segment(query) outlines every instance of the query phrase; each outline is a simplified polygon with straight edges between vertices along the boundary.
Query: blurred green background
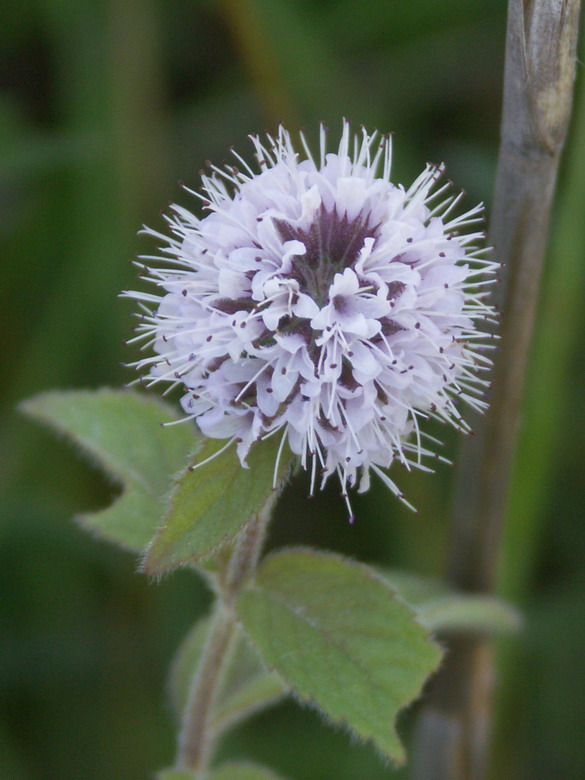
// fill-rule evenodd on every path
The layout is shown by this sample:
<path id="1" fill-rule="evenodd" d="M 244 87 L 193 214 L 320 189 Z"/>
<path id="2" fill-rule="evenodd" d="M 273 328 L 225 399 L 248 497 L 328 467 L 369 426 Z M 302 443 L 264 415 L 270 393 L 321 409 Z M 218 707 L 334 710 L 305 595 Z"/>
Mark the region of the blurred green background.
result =
<path id="1" fill-rule="evenodd" d="M 182 635 L 208 604 L 208 595 L 195 574 L 180 572 L 159 583 L 146 581 L 133 557 L 86 535 L 70 520 L 75 512 L 105 505 L 116 490 L 65 445 L 14 412 L 18 401 L 48 388 L 118 386 L 132 378 L 119 364 L 134 355 L 123 343 L 131 331 L 131 306 L 116 295 L 136 280 L 127 259 L 152 247 L 135 233 L 142 223 L 161 227 L 159 212 L 171 198 L 192 206 L 176 185 L 180 178 L 193 187 L 205 159 L 222 161 L 230 144 L 249 152 L 246 134 L 275 128 L 280 119 L 315 136 L 318 120 L 327 120 L 335 133 L 342 118 L 395 133 L 395 180 L 408 183 L 428 160 L 446 162 L 449 176 L 468 191 L 467 204 L 490 200 L 496 160 L 506 13 L 505 0 L 149 0 L 4 0 L 0 6 L 0 236 L 4 269 L 0 302 L 2 355 L 0 574 L 0 779 L 5 780 L 143 780 L 173 760 L 174 728 L 165 696 L 165 672 Z M 580 94 L 562 173 L 509 517 L 501 591 L 526 611 L 526 630 L 503 643 L 492 780 L 578 779 L 585 777 L 585 526 L 582 515 L 585 438 L 583 349 L 585 274 L 585 98 Z M 359 522 L 350 527 L 335 487 L 308 503 L 303 481 L 291 485 L 273 529 L 271 544 L 308 543 L 425 574 L 440 574 L 445 560 L 450 469 L 442 468 L 437 476 L 407 475 L 400 479 L 420 513 L 413 517 L 378 488 L 354 503 Z M 288 703 L 263 714 L 232 734 L 223 752 L 264 762 L 295 780 L 372 780 L 407 777 L 382 764 L 373 751 L 330 729 L 309 711 Z M 457 436 L 441 430 L 449 456 L 455 455 Z"/>

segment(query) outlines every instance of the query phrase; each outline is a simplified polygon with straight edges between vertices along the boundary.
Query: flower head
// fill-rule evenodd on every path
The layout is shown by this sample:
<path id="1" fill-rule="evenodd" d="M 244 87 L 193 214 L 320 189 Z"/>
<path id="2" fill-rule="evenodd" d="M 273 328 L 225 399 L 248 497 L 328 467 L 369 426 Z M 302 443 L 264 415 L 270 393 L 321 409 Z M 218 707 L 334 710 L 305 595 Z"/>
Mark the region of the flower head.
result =
<path id="1" fill-rule="evenodd" d="M 460 230 L 483 219 L 481 204 L 460 216 L 451 216 L 460 196 L 448 195 L 449 185 L 435 186 L 444 169 L 429 165 L 407 190 L 390 182 L 391 138 L 365 132 L 355 137 L 345 122 L 337 153 L 326 153 L 326 130 L 322 127 L 319 159 L 314 159 L 301 133 L 301 153 L 296 152 L 288 132 L 281 127 L 277 137 L 253 138 L 258 172 L 236 154 L 239 167 L 211 167 L 210 175 L 202 175 L 202 191 L 191 193 L 200 199 L 206 215 L 199 218 L 176 204 L 167 218 L 171 237 L 145 230 L 165 242 L 158 260 L 162 267 L 142 266 L 159 294 L 126 293 L 143 302 L 137 339 L 145 339 L 155 354 L 135 363 L 152 384 L 162 382 L 185 387 L 181 405 L 206 436 L 234 441 L 243 466 L 252 443 L 276 433 L 311 472 L 311 493 L 319 470 L 323 483 L 336 471 L 344 493 L 360 479 L 360 490 L 367 489 L 372 470 L 402 499 L 400 490 L 383 471 L 395 460 L 422 468 L 421 457 L 431 454 L 423 444 L 419 421 L 432 415 L 467 430 L 456 403 L 458 397 L 480 410 L 485 404 L 479 397 L 486 382 L 476 374 L 490 363 L 478 350 L 483 336 L 474 323 L 492 315 L 480 287 L 497 267 L 475 244 L 484 234 Z"/>

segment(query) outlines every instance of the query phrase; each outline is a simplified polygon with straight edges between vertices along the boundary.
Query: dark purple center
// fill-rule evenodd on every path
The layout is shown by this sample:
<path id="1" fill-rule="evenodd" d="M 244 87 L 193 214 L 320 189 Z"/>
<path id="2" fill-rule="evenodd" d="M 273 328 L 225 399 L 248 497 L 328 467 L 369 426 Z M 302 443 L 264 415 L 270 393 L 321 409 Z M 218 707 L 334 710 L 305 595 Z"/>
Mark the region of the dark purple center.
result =
<path id="1" fill-rule="evenodd" d="M 336 208 L 329 212 L 321 205 L 312 223 L 306 230 L 297 227 L 283 219 L 274 219 L 274 224 L 282 241 L 300 241 L 306 248 L 305 254 L 294 257 L 290 273 L 281 275 L 298 281 L 300 291 L 308 295 L 321 307 L 329 303 L 329 292 L 336 273 L 342 273 L 344 269 L 354 267 L 367 238 L 378 239 L 380 224 L 372 224 L 371 214 L 365 212 L 350 220 L 347 215 L 340 216 Z M 294 316 L 283 316 L 278 323 L 278 333 L 295 333 L 301 335 L 306 343 L 308 354 L 314 364 L 316 373 L 321 357 L 321 347 L 316 346 L 314 333 L 309 320 Z M 241 311 L 252 312 L 258 305 L 249 295 L 235 299 L 219 298 L 213 302 L 213 308 L 229 316 Z M 390 337 L 402 329 L 391 317 L 385 317 L 381 320 L 382 330 L 372 341 L 383 347 L 385 338 Z M 339 384 L 353 390 L 358 386 L 350 361 L 343 356 Z M 265 328 L 263 333 L 253 342 L 256 348 L 269 347 L 275 343 L 274 333 Z M 335 295 L 332 302 L 339 314 L 348 314 L 352 303 L 343 295 Z M 388 285 L 388 296 L 391 301 L 403 292 L 405 285 L 401 282 L 394 282 Z M 241 404 L 254 404 L 255 387 L 251 386 L 245 396 L 239 400 Z M 298 394 L 300 385 L 300 377 L 291 391 L 289 399 Z M 216 370 L 227 357 L 206 367 L 210 371 Z M 373 289 L 372 282 L 366 283 Z M 244 321 L 239 327 L 245 327 Z"/>
<path id="2" fill-rule="evenodd" d="M 307 230 L 296 227 L 285 220 L 275 219 L 274 223 L 283 241 L 298 240 L 306 246 L 306 254 L 294 258 L 292 270 L 290 276 L 298 281 L 302 291 L 310 295 L 320 306 L 326 303 L 326 297 L 335 274 L 353 266 L 357 260 L 366 238 L 377 238 L 379 225 L 371 225 L 370 214 L 360 213 L 355 219 L 349 219 L 346 214 L 341 218 L 336 208 L 328 212 L 322 204 L 313 222 Z"/>

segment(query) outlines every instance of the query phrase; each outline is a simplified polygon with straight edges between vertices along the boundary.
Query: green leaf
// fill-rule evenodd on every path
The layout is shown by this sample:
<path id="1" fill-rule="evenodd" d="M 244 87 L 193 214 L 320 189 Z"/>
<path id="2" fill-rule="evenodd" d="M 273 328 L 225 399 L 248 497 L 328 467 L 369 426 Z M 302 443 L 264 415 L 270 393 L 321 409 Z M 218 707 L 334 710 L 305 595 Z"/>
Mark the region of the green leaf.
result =
<path id="1" fill-rule="evenodd" d="M 398 764 L 404 760 L 404 751 L 394 729 L 394 721 L 400 709 L 419 696 L 423 684 L 439 663 L 440 651 L 410 608 L 396 598 L 394 592 L 373 570 L 335 555 L 305 550 L 283 551 L 267 558 L 259 567 L 255 586 L 239 594 L 236 607 L 246 632 L 258 647 L 266 664 L 280 673 L 300 699 L 316 706 L 335 722 L 346 725 L 358 736 L 371 740 Z"/>
<path id="2" fill-rule="evenodd" d="M 218 702 L 214 721 L 216 729 L 221 732 L 239 722 L 244 718 L 256 713 L 276 703 L 288 693 L 288 689 L 276 673 L 267 670 L 258 658 L 257 652 L 250 647 L 248 642 L 242 638 L 242 642 L 250 655 L 254 653 L 257 672 L 245 678 L 228 678 L 225 692 Z M 239 672 L 246 662 L 245 655 L 241 662 L 241 666 L 235 666 L 234 671 Z"/>
<path id="3" fill-rule="evenodd" d="M 492 634 L 517 630 L 521 625 L 521 617 L 518 611 L 510 605 L 494 597 L 477 595 L 454 595 L 436 600 L 418 608 L 419 619 L 433 631 L 450 632 L 471 632 Z"/>
<path id="4" fill-rule="evenodd" d="M 498 633 L 516 630 L 521 626 L 521 616 L 517 609 L 496 597 L 478 594 L 467 594 L 456 592 L 440 581 L 413 575 L 399 571 L 378 571 L 396 591 L 417 613 L 421 622 L 433 631 L 444 632 L 463 632 Z"/>
<path id="5" fill-rule="evenodd" d="M 166 769 L 157 773 L 156 778 L 158 780 L 197 780 L 200 776 L 187 770 L 175 769 Z"/>
<path id="6" fill-rule="evenodd" d="M 437 579 L 417 575 L 401 570 L 393 570 L 375 566 L 375 571 L 410 605 L 416 607 L 434 599 L 448 595 L 452 592 L 445 582 Z"/>
<path id="7" fill-rule="evenodd" d="M 222 766 L 214 771 L 208 776 L 208 780 L 283 780 L 271 771 L 267 769 L 257 765 L 249 763 L 230 763 Z M 174 780 L 170 777 L 169 780 Z"/>
<path id="8" fill-rule="evenodd" d="M 148 549 L 143 567 L 147 574 L 160 574 L 183 565 L 202 561 L 224 544 L 232 540 L 244 526 L 256 516 L 266 511 L 279 492 L 273 488 L 274 469 L 281 437 L 272 436 L 269 440 L 255 444 L 248 455 L 248 469 L 242 468 L 233 445 L 207 463 L 203 463 L 225 447 L 225 441 L 207 439 L 188 467 L 177 479 L 170 497 L 169 508 L 164 524 Z M 291 461 L 288 451 L 281 456 L 277 479 L 278 489 L 284 485 Z"/>
<path id="9" fill-rule="evenodd" d="M 243 718 L 272 704 L 286 694 L 287 690 L 277 675 L 267 670 L 257 653 L 241 633 L 233 650 L 230 665 L 223 680 L 214 709 L 214 729 L 216 733 L 222 732 Z M 169 683 L 171 702 L 179 722 L 185 707 L 191 683 L 207 640 L 210 622 L 208 617 L 196 623 L 182 643 L 172 665 Z"/>
<path id="10" fill-rule="evenodd" d="M 170 671 L 168 683 L 171 706 L 178 722 L 180 722 L 187 703 L 189 691 L 194 674 L 206 644 L 210 623 L 210 618 L 206 617 L 197 621 L 183 640 L 174 658 Z"/>
<path id="11" fill-rule="evenodd" d="M 94 533 L 133 551 L 141 551 L 151 539 L 160 525 L 164 510 L 164 498 L 169 489 L 171 478 L 182 467 L 198 442 L 192 426 L 184 424 L 161 428 L 161 422 L 173 422 L 178 417 L 170 407 L 157 399 L 152 399 L 134 392 L 103 389 L 98 391 L 50 392 L 30 399 L 20 405 L 22 411 L 64 434 L 77 444 L 116 482 L 122 486 L 124 492 L 110 507 L 97 513 L 80 515 L 79 521 Z"/>
<path id="12" fill-rule="evenodd" d="M 228 763 L 216 769 L 205 775 L 206 780 L 284 780 L 271 771 L 258 765 L 246 762 L 241 763 Z M 157 773 L 157 780 L 197 780 L 200 776 L 187 770 L 173 769 L 167 769 Z"/>

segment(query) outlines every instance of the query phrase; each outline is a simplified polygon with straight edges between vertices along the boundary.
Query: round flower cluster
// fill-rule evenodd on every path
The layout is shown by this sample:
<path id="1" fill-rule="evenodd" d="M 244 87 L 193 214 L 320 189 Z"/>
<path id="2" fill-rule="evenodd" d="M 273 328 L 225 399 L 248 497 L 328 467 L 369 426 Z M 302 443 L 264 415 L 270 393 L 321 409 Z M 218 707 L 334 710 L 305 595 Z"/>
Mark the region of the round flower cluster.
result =
<path id="1" fill-rule="evenodd" d="M 365 132 L 355 136 L 345 122 L 337 153 L 326 152 L 326 129 L 321 127 L 320 157 L 314 159 L 301 133 L 301 154 L 294 150 L 289 133 L 281 127 L 277 137 L 253 138 L 258 172 L 234 152 L 239 167 L 211 167 L 197 195 L 208 214 L 201 219 L 176 204 L 167 218 L 171 238 L 146 228 L 146 232 L 164 241 L 160 256 L 141 259 L 164 261 L 161 268 L 142 265 L 159 294 L 126 293 L 143 304 L 137 336 L 157 353 L 134 364 L 150 381 L 183 385 L 182 407 L 206 436 L 234 441 L 243 466 L 251 444 L 274 434 L 282 436 L 279 454 L 286 443 L 311 473 L 311 493 L 319 471 L 323 484 L 332 473 L 338 473 L 344 493 L 360 479 L 360 490 L 367 489 L 372 470 L 402 499 L 402 493 L 384 471 L 395 460 L 422 468 L 421 457 L 431 454 L 423 444 L 419 421 L 432 415 L 467 429 L 454 402 L 460 397 L 479 410 L 485 406 L 480 397 L 486 382 L 475 373 L 491 362 L 477 350 L 485 336 L 474 324 L 493 315 L 481 286 L 492 281 L 497 265 L 475 246 L 484 233 L 460 230 L 483 219 L 481 204 L 457 217 L 450 216 L 461 196 L 449 194 L 450 184 L 435 187 L 443 168 L 429 165 L 407 190 L 390 182 L 391 138 Z"/>

